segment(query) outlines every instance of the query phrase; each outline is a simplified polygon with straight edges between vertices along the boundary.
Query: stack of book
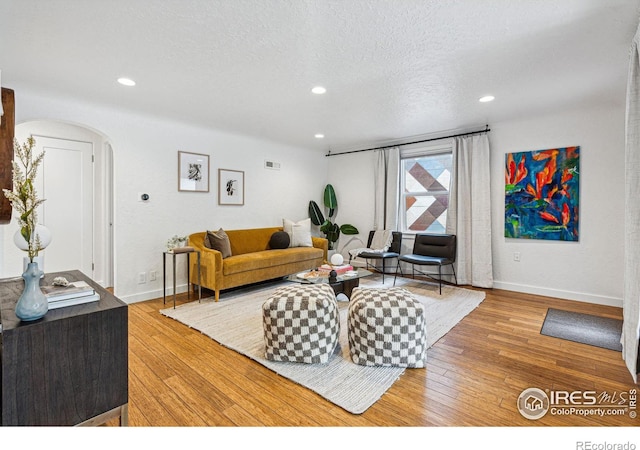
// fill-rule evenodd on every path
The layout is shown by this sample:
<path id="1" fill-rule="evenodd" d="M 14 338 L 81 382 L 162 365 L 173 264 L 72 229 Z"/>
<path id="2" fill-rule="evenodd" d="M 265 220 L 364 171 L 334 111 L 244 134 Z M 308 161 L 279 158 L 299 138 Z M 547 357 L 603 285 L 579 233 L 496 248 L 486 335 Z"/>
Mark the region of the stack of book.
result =
<path id="1" fill-rule="evenodd" d="M 67 284 L 67 286 L 43 286 L 41 289 L 48 301 L 48 308 L 49 310 L 96 301 L 100 299 L 100 295 L 87 283 L 83 281 L 78 281 Z"/>
<path id="2" fill-rule="evenodd" d="M 338 265 L 323 264 L 323 265 L 318 268 L 319 269 L 317 270 L 330 272 L 331 270 L 335 270 L 338 275 L 340 275 L 346 273 L 346 272 L 354 270 L 352 266 L 348 264 Z"/>

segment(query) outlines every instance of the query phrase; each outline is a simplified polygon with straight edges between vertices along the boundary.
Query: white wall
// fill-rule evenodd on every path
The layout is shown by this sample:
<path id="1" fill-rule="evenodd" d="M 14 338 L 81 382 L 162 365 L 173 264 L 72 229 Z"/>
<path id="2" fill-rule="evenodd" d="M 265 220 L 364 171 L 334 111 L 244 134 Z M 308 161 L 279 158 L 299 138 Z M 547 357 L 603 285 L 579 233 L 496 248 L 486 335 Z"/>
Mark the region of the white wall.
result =
<path id="1" fill-rule="evenodd" d="M 549 116 L 509 122 L 491 124 L 490 138 L 492 153 L 492 194 L 493 246 L 495 287 L 505 289 L 617 306 L 622 304 L 623 275 L 624 153 L 624 108 L 609 106 L 561 113 Z M 563 242 L 538 240 L 508 239 L 504 237 L 504 153 L 571 146 L 580 145 L 580 205 L 579 242 Z M 513 260 L 513 252 L 520 252 L 520 263 Z"/>
<path id="2" fill-rule="evenodd" d="M 167 239 L 175 234 L 182 235 L 220 227 L 231 229 L 281 225 L 283 217 L 298 220 L 308 217 L 307 208 L 311 193 L 321 192 L 326 182 L 327 162 L 323 154 L 313 151 L 199 127 L 77 101 L 54 97 L 14 85 L 16 100 L 16 122 L 50 119 L 83 125 L 104 135 L 114 150 L 114 178 L 115 294 L 128 303 L 162 296 L 162 254 Z M 210 155 L 210 170 L 211 184 L 209 193 L 179 192 L 177 186 L 177 163 L 179 150 Z M 217 168 L 245 171 L 245 206 L 221 206 L 217 204 Z M 156 281 L 138 285 L 138 273 L 156 271 L 160 274 Z M 280 171 L 264 169 L 264 159 L 280 162 Z M 186 267 L 183 262 L 179 268 L 178 285 L 183 285 L 186 278 Z M 145 203 L 138 201 L 138 192 L 150 194 L 150 200 Z"/>
<path id="3" fill-rule="evenodd" d="M 374 173 L 376 157 L 376 152 L 366 152 L 326 157 L 329 161 L 329 181 L 334 187 L 336 194 L 338 206 L 334 219 L 335 223 L 342 225 L 346 223 L 354 225 L 360 232 L 358 236 L 343 235 L 339 238 L 336 249 L 348 260 L 348 249 L 366 247 L 369 230 L 373 229 L 374 215 Z M 323 189 L 318 195 L 317 203 L 324 211 L 322 200 Z"/>
<path id="4" fill-rule="evenodd" d="M 489 135 L 492 149 L 491 175 L 492 215 L 492 245 L 495 288 L 531 293 L 581 301 L 621 306 L 622 290 L 623 227 L 624 195 L 623 187 L 624 171 L 624 109 L 621 105 L 561 112 L 554 115 L 490 124 L 491 131 Z M 504 153 L 570 146 L 581 146 L 580 242 L 505 239 L 504 234 Z M 375 151 L 329 157 L 329 181 L 335 186 L 340 208 L 338 223 L 349 222 L 357 226 L 361 232 L 360 239 L 366 243 L 367 232 L 373 227 L 373 172 Z M 411 248 L 410 239 L 404 239 L 403 252 Z M 513 252 L 520 252 L 521 262 L 513 262 Z M 342 249 L 346 240 L 342 237 L 338 247 Z"/>
<path id="5" fill-rule="evenodd" d="M 343 235 L 338 245 L 344 255 L 348 248 L 361 246 L 373 224 L 373 183 L 374 151 L 327 158 L 321 153 L 123 111 L 45 95 L 15 86 L 17 123 L 39 119 L 51 119 L 84 125 L 105 135 L 114 148 L 115 206 L 115 292 L 127 302 L 162 296 L 162 253 L 167 237 L 220 227 L 233 228 L 280 225 L 283 217 L 297 220 L 308 217 L 307 206 L 311 198 L 321 203 L 324 185 L 329 182 L 335 186 L 339 206 L 336 223 L 350 223 L 361 229 L 360 242 Z M 624 107 L 604 106 L 597 108 L 560 112 L 554 115 L 491 124 L 492 166 L 493 265 L 496 288 L 620 306 L 622 294 L 623 219 L 624 134 Z M 504 153 L 559 147 L 581 145 L 581 200 L 580 242 L 566 242 L 506 239 L 503 234 L 504 196 Z M 212 186 L 209 193 L 187 193 L 177 191 L 177 150 L 210 154 Z M 217 206 L 217 168 L 245 170 L 245 206 Z M 137 283 L 137 273 L 155 271 L 161 276 L 155 282 Z M 281 171 L 263 169 L 264 159 L 281 162 Z M 138 202 L 138 192 L 147 192 L 151 198 L 148 203 Z M 521 253 L 521 262 L 512 261 L 516 251 Z M 185 270 L 179 276 L 178 285 L 184 284 Z"/>

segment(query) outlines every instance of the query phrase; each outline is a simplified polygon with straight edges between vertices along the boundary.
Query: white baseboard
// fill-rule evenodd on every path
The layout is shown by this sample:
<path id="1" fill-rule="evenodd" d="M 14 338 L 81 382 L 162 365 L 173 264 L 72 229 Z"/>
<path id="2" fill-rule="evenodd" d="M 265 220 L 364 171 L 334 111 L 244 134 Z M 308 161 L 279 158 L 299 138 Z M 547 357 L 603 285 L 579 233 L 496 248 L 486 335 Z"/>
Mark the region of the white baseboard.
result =
<path id="1" fill-rule="evenodd" d="M 162 297 L 163 295 L 163 288 L 155 290 L 142 292 L 124 296 L 115 295 L 120 299 L 126 303 L 129 304 L 145 301 Z M 167 287 L 166 294 L 166 300 L 168 304 L 173 302 L 173 287 Z M 176 285 L 176 293 L 182 293 L 187 292 L 187 284 Z"/>
<path id="2" fill-rule="evenodd" d="M 551 289 L 534 286 L 498 281 L 494 280 L 494 288 L 517 292 L 527 293 L 531 294 L 570 300 L 616 307 L 622 307 L 622 298 L 603 296 L 580 292 Z M 117 296 L 123 301 L 128 304 L 159 298 L 163 296 L 163 289 L 143 292 L 125 296 Z M 188 287 L 186 283 L 176 287 L 177 294 L 187 292 Z M 173 291 L 171 287 L 167 287 L 167 304 L 172 301 Z"/>
<path id="3" fill-rule="evenodd" d="M 552 289 L 535 286 L 512 283 L 497 281 L 494 280 L 494 288 L 517 292 L 527 293 L 532 294 L 563 299 L 617 307 L 622 307 L 622 298 L 597 295 L 580 292 Z"/>

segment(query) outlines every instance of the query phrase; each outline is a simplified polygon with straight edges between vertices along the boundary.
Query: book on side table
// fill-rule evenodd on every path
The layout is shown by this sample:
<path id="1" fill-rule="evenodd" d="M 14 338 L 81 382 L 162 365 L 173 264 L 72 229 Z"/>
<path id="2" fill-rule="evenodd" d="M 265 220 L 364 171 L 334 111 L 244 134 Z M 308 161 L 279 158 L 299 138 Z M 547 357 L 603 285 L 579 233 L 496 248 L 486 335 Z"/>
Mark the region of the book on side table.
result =
<path id="1" fill-rule="evenodd" d="M 96 301 L 100 299 L 100 295 L 87 283 L 83 281 L 78 281 L 70 283 L 66 286 L 43 286 L 41 289 L 48 301 L 48 307 L 50 310 L 68 306 L 71 306 Z"/>

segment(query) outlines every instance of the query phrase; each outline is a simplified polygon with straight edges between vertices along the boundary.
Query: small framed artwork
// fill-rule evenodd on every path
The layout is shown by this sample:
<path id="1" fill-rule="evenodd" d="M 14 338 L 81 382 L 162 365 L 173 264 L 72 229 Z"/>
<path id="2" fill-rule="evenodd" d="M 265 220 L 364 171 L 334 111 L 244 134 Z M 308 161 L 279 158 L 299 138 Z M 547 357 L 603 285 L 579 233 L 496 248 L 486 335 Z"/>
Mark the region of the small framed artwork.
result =
<path id="1" fill-rule="evenodd" d="M 244 171 L 231 170 L 223 169 L 219 169 L 218 203 L 221 205 L 244 205 Z"/>
<path id="2" fill-rule="evenodd" d="M 178 185 L 179 191 L 200 192 L 209 192 L 209 155 L 178 151 Z"/>

